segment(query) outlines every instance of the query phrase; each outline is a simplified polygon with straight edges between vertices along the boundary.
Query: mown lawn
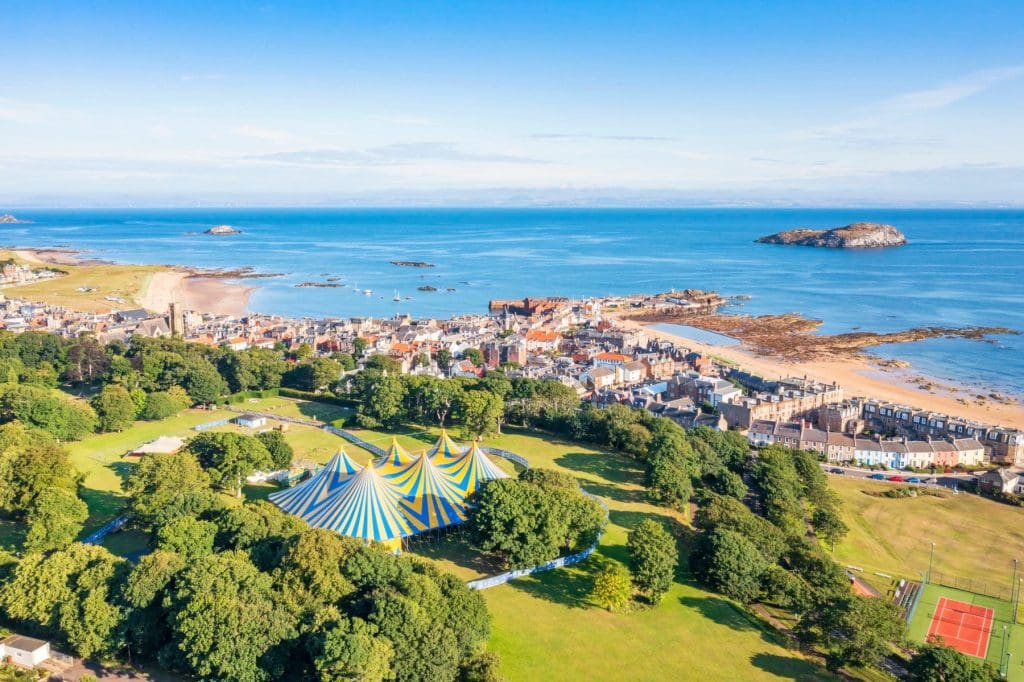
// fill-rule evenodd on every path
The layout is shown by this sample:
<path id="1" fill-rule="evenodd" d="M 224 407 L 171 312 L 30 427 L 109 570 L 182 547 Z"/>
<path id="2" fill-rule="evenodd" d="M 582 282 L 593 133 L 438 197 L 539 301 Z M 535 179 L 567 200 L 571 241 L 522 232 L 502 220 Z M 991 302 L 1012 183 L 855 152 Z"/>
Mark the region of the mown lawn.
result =
<path id="1" fill-rule="evenodd" d="M 540 434 L 506 428 L 507 434 L 487 440 L 485 444 L 508 449 L 527 458 L 532 466 L 556 468 L 574 474 L 588 490 L 603 497 L 610 508 L 610 523 L 594 556 L 576 566 L 523 578 L 483 592 L 493 619 L 490 646 L 501 655 L 503 672 L 510 680 L 566 679 L 613 680 L 666 680 L 699 679 L 714 680 L 829 679 L 824 670 L 796 652 L 786 648 L 781 638 L 728 600 L 697 587 L 681 566 L 676 582 L 659 606 L 628 613 L 609 613 L 587 603 L 594 575 L 608 561 L 627 562 L 626 535 L 643 518 L 654 517 L 674 530 L 684 547 L 691 530 L 683 517 L 647 503 L 642 485 L 642 471 L 627 457 Z M 410 550 L 438 560 L 442 565 L 469 579 L 498 569 L 453 537 L 431 545 L 413 544 Z M 438 432 L 406 429 L 398 432 L 399 443 L 415 452 L 433 444 Z M 392 436 L 381 432 L 358 431 L 368 440 L 385 448 Z M 350 454 L 357 456 L 358 448 L 348 447 Z M 512 464 L 498 460 L 510 470 Z"/>
<path id="2" fill-rule="evenodd" d="M 1003 581 L 1009 586 L 1013 559 L 1024 559 L 1024 510 L 968 494 L 891 499 L 867 495 L 862 491 L 881 491 L 892 489 L 890 484 L 831 476 L 830 484 L 843 500 L 844 520 L 850 528 L 847 538 L 836 546 L 835 559 L 841 563 L 915 579 L 928 569 L 931 542 L 935 542 L 934 571 L 976 580 Z"/>

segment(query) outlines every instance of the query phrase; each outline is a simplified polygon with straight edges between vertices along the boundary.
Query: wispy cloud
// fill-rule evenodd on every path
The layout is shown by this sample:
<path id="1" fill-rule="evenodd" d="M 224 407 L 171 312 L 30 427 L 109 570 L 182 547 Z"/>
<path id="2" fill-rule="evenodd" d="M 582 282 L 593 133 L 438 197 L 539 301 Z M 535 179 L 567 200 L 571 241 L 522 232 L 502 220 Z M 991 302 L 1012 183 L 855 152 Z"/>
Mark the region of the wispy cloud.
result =
<path id="1" fill-rule="evenodd" d="M 542 160 L 507 154 L 465 151 L 450 142 L 419 142 L 395 144 L 362 149 L 306 149 L 248 156 L 247 160 L 302 166 L 333 167 L 388 166 L 413 164 L 428 161 L 442 161 L 480 163 L 543 164 L 548 162 Z"/>
<path id="2" fill-rule="evenodd" d="M 238 136 L 261 141 L 282 144 L 294 142 L 296 138 L 291 132 L 285 130 L 269 128 L 253 125 L 241 125 L 232 129 L 231 133 Z"/>
<path id="3" fill-rule="evenodd" d="M 897 136 L 881 136 L 872 131 L 924 112 L 939 110 L 983 92 L 1000 83 L 1024 76 L 1024 64 L 1009 67 L 981 70 L 931 88 L 913 91 L 889 98 L 874 105 L 870 113 L 861 117 L 803 131 L 795 136 L 802 139 L 823 140 L 843 143 L 852 146 L 938 146 L 942 140 Z"/>
<path id="4" fill-rule="evenodd" d="M 645 135 L 609 135 L 566 133 L 536 133 L 529 136 L 534 139 L 561 140 L 596 140 L 649 142 L 654 141 L 671 141 L 677 139 L 673 137 Z"/>

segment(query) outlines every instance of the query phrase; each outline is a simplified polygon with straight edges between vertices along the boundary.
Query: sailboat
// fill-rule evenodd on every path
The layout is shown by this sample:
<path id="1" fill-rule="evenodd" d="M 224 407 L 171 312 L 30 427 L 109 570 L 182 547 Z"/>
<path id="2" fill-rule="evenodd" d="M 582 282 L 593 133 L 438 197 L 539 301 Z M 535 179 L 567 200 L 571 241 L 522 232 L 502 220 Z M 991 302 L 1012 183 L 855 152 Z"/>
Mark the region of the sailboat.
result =
<path id="1" fill-rule="evenodd" d="M 396 302 L 400 302 L 401 301 L 401 297 L 398 291 L 396 289 L 395 292 L 394 296 L 392 300 Z"/>

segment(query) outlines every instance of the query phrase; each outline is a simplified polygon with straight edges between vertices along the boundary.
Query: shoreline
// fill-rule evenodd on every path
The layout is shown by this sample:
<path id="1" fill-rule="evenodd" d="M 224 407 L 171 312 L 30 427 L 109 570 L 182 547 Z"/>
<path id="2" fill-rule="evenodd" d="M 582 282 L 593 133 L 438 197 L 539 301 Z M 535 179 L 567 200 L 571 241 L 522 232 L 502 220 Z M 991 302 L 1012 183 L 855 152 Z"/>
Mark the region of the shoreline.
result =
<path id="1" fill-rule="evenodd" d="M 758 353 L 740 338 L 737 346 L 720 346 L 695 340 L 684 335 L 655 329 L 657 322 L 631 320 L 619 315 L 610 315 L 620 325 L 627 328 L 642 329 L 651 337 L 669 340 L 682 346 L 741 365 L 745 369 L 773 379 L 788 376 L 806 376 L 843 386 L 848 396 L 866 396 L 995 424 L 1024 428 L 1024 407 L 1020 396 L 1014 395 L 1012 403 L 989 400 L 980 403 L 975 396 L 980 392 L 966 383 L 936 378 L 916 369 L 896 366 L 881 356 L 876 360 L 863 356 L 840 358 L 794 360 Z M 135 294 L 133 303 L 157 313 L 166 313 L 171 302 L 178 303 L 185 309 L 208 314 L 241 317 L 249 313 L 249 301 L 257 286 L 229 280 L 246 278 L 247 270 L 218 271 L 177 265 L 151 265 L 152 270 L 141 290 Z M 106 261 L 79 257 L 80 251 L 64 247 L 11 248 L 19 258 L 33 263 L 77 267 L 117 265 Z M 254 273 L 254 278 L 274 276 Z"/>
<path id="2" fill-rule="evenodd" d="M 228 281 L 237 278 L 244 278 L 246 272 L 238 270 L 226 272 L 174 265 L 149 265 L 153 270 L 142 290 L 136 293 L 133 302 L 139 306 L 156 313 L 168 313 L 170 303 L 174 302 L 182 305 L 185 309 L 203 313 L 241 317 L 250 312 L 248 307 L 250 298 L 255 290 L 255 286 Z M 110 261 L 80 257 L 81 251 L 62 247 L 43 248 L 16 247 L 9 249 L 19 258 L 33 264 L 78 267 L 121 265 Z"/>
<path id="3" fill-rule="evenodd" d="M 1024 428 L 1024 405 L 1018 402 L 1012 404 L 990 401 L 979 403 L 973 396 L 978 392 L 967 385 L 938 379 L 907 368 L 892 369 L 873 364 L 865 359 L 833 359 L 796 362 L 758 355 L 742 344 L 734 346 L 717 346 L 693 340 L 681 335 L 653 328 L 653 324 L 645 324 L 615 316 L 616 322 L 626 328 L 643 330 L 649 337 L 670 341 L 692 350 L 723 359 L 770 379 L 792 376 L 804 376 L 829 383 L 837 383 L 844 388 L 847 397 L 864 396 L 994 424 Z M 919 385 L 922 378 L 930 381 L 935 390 L 923 390 Z"/>

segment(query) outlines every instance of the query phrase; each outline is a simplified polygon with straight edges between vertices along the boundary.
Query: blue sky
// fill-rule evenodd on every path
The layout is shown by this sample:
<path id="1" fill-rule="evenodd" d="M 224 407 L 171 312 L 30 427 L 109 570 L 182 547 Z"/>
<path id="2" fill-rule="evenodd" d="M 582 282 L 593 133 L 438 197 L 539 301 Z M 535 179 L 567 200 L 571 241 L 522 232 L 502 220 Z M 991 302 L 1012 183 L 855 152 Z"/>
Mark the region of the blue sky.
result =
<path id="1" fill-rule="evenodd" d="M 63 3 L 0 0 L 0 204 L 151 203 L 468 203 L 832 205 L 1024 204 L 1024 2 L 884 2 L 463 3 L 389 2 Z"/>

